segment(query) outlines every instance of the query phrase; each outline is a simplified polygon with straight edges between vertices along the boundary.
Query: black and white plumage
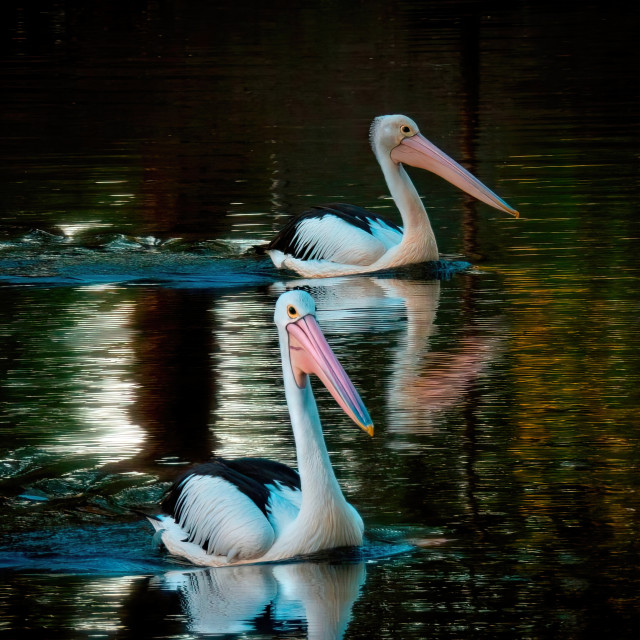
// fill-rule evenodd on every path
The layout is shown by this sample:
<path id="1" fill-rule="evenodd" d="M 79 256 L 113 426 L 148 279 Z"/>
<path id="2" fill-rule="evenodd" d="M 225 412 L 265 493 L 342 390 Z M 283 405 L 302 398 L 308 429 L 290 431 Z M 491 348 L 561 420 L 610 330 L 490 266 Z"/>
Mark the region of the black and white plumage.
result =
<path id="1" fill-rule="evenodd" d="M 238 557 L 254 555 L 266 546 L 271 546 L 280 531 L 296 517 L 300 504 L 300 477 L 292 468 L 277 462 L 256 458 L 226 460 L 219 458 L 189 471 L 175 483 L 162 505 L 164 511 L 171 514 L 173 518 L 189 536 L 186 541 L 193 543 L 205 550 L 207 554 L 216 556 L 223 555 L 231 562 Z M 248 539 L 236 536 L 237 527 L 245 526 L 252 529 L 252 535 Z M 233 521 L 234 527 L 220 526 L 219 516 L 220 512 Z"/>
<path id="2" fill-rule="evenodd" d="M 357 206 L 344 203 L 333 203 L 317 206 L 288 221 L 269 245 L 270 256 L 276 251 L 303 261 L 318 261 L 331 259 L 335 263 L 367 264 L 374 252 L 381 255 L 402 240 L 403 230 L 400 226 L 379 215 Z M 360 241 L 354 245 L 353 239 L 356 233 Z"/>
<path id="3" fill-rule="evenodd" d="M 277 301 L 274 317 L 279 336 L 285 392 L 296 445 L 298 472 L 281 463 L 257 458 L 233 460 L 217 459 L 188 471 L 177 480 L 163 503 L 165 514 L 149 518 L 168 551 L 199 565 L 213 566 L 278 560 L 328 549 L 361 544 L 364 530 L 362 519 L 344 497 L 331 466 L 309 377 L 312 372 L 317 375 L 350 418 L 369 435 L 373 435 L 373 425 L 364 404 L 327 343 L 315 319 L 315 305 L 310 295 L 300 290 L 283 293 Z"/>
<path id="4" fill-rule="evenodd" d="M 437 174 L 469 194 L 494 207 L 517 217 L 518 213 L 465 169 L 421 135 L 415 122 L 404 115 L 378 116 L 371 125 L 370 138 L 373 151 L 381 167 L 390 192 L 402 217 L 402 227 L 376 214 L 354 205 L 333 203 L 316 207 L 290 220 L 271 242 L 259 248 L 269 254 L 276 267 L 290 269 L 305 277 L 327 277 L 372 272 L 415 263 L 439 259 L 436 240 L 425 208 L 403 165 L 419 167 Z"/>

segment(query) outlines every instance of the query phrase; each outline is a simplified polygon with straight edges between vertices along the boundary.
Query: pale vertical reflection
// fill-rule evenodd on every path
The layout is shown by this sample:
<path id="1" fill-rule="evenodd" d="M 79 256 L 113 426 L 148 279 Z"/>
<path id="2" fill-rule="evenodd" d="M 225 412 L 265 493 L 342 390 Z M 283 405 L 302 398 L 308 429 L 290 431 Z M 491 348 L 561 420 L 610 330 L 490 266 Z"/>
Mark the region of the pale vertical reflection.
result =
<path id="1" fill-rule="evenodd" d="M 306 622 L 309 640 L 325 640 L 342 638 L 350 621 L 354 602 L 358 599 L 366 577 L 365 563 L 336 564 L 306 562 L 287 564 L 268 564 L 182 571 L 172 571 L 152 579 L 151 587 L 178 593 L 189 632 L 220 637 L 243 637 L 258 628 L 264 633 L 269 629 Z"/>
<path id="2" fill-rule="evenodd" d="M 437 433 L 444 428 L 443 413 L 460 410 L 470 389 L 484 374 L 489 365 L 500 353 L 502 339 L 500 335 L 501 319 L 489 319 L 465 325 L 463 333 L 453 345 L 443 350 L 432 351 L 430 341 L 435 329 L 440 296 L 440 282 L 434 281 L 429 283 L 394 281 L 388 282 L 395 287 L 396 295 L 403 295 L 406 307 L 407 324 L 406 331 L 401 334 L 393 352 L 389 382 L 386 391 L 388 415 L 388 431 L 396 436 Z M 414 447 L 412 442 L 399 437 L 393 440 L 392 446 L 398 449 Z"/>
<path id="3" fill-rule="evenodd" d="M 263 456 L 295 465 L 295 449 L 282 381 L 281 359 L 276 328 L 272 320 L 276 299 L 289 285 L 283 283 L 273 286 L 268 296 L 258 297 L 242 294 L 220 298 L 213 311 L 215 315 L 216 339 L 219 349 L 215 357 L 219 378 L 218 408 L 214 420 L 219 441 L 218 454 L 222 456 Z M 316 301 L 319 322 L 330 344 L 357 387 L 361 387 L 357 370 L 360 365 L 367 369 L 368 354 L 360 350 L 362 333 L 386 331 L 397 323 L 397 305 L 394 300 L 381 311 L 379 303 L 386 297 L 385 291 L 374 280 L 363 278 L 351 285 L 344 279 L 331 279 L 331 283 L 311 284 L 305 281 L 296 281 L 290 286 L 306 286 Z M 352 426 L 342 411 L 330 397 L 315 376 L 312 383 L 324 427 L 331 430 L 332 436 L 345 444 L 334 464 L 351 456 L 350 445 L 355 442 L 358 451 L 362 434 Z M 339 284 L 339 294 L 333 295 L 333 289 Z"/>
<path id="4" fill-rule="evenodd" d="M 135 401 L 135 385 L 131 378 L 131 372 L 134 356 L 131 325 L 135 304 L 130 301 L 116 303 L 111 307 L 102 294 L 93 300 L 89 299 L 82 305 L 74 304 L 67 310 L 67 316 L 75 321 L 61 337 L 72 355 L 75 367 L 74 379 L 65 402 L 69 404 L 71 411 L 85 428 L 77 432 L 69 431 L 60 437 L 59 443 L 50 448 L 59 449 L 59 453 L 90 453 L 100 455 L 102 462 L 110 462 L 131 456 L 138 451 L 144 435 L 141 429 L 130 421 L 130 407 Z M 110 288 L 103 285 L 85 288 L 86 293 L 103 293 Z"/>
<path id="5" fill-rule="evenodd" d="M 213 325 L 216 329 L 215 343 L 219 345 L 219 350 L 215 356 L 215 364 L 219 373 L 218 408 L 215 414 L 214 422 L 219 440 L 218 454 L 225 457 L 262 456 L 290 463 L 295 461 L 292 436 L 281 379 L 281 366 L 277 335 L 273 319 L 274 298 L 243 294 L 219 298 L 213 311 L 215 318 Z"/>
<path id="6" fill-rule="evenodd" d="M 480 326 L 465 331 L 456 346 L 432 353 L 430 345 L 440 297 L 440 282 L 373 278 L 331 279 L 321 282 L 300 280 L 272 285 L 273 297 L 253 299 L 241 295 L 221 299 L 215 310 L 220 351 L 217 355 L 221 384 L 218 414 L 215 421 L 221 441 L 220 455 L 265 455 L 288 462 L 294 461 L 293 440 L 281 381 L 280 356 L 272 314 L 276 297 L 289 286 L 301 286 L 309 290 L 316 301 L 319 322 L 336 354 L 371 408 L 384 396 L 384 419 L 379 410 L 373 422 L 384 420 L 384 432 L 393 435 L 389 446 L 400 449 L 413 446 L 404 436 L 437 432 L 444 412 L 458 410 L 461 401 L 501 351 L 501 319 L 485 320 Z M 324 402 L 322 385 L 313 381 L 326 435 L 332 425 L 345 425 L 339 408 L 333 402 Z M 340 428 L 330 433 L 344 444 L 340 459 L 344 460 L 359 450 L 358 432 Z"/>
<path id="7" fill-rule="evenodd" d="M 258 298 L 240 294 L 219 299 L 215 308 L 216 343 L 221 348 L 215 357 L 219 375 L 219 402 L 214 421 L 219 442 L 217 453 L 222 456 L 262 456 L 296 465 L 295 448 L 284 394 L 277 334 L 273 321 L 273 309 L 277 297 L 288 288 L 303 287 L 314 297 L 318 311 L 318 320 L 332 348 L 373 413 L 374 421 L 385 432 L 406 407 L 392 405 L 385 424 L 384 407 L 380 406 L 386 386 L 402 391 L 404 382 L 428 348 L 428 341 L 439 294 L 439 282 L 406 282 L 389 278 L 362 277 L 358 278 L 335 278 L 319 281 L 299 280 L 277 283 L 270 288 L 270 295 Z M 318 380 L 312 382 L 333 464 L 348 489 L 357 492 L 361 483 L 358 471 L 362 463 L 362 452 L 367 443 L 360 431 L 354 428 Z M 388 362 L 393 369 L 394 380 L 386 383 L 382 372 L 389 369 Z M 390 362 L 391 353 L 399 355 Z"/>
<path id="8" fill-rule="evenodd" d="M 66 604 L 75 612 L 73 619 L 69 621 L 75 631 L 90 634 L 86 637 L 103 637 L 104 632 L 116 632 L 123 629 L 121 618 L 122 607 L 133 588 L 135 582 L 141 580 L 141 577 L 129 576 L 121 577 L 103 578 L 99 580 L 83 582 L 81 591 L 68 592 Z"/>

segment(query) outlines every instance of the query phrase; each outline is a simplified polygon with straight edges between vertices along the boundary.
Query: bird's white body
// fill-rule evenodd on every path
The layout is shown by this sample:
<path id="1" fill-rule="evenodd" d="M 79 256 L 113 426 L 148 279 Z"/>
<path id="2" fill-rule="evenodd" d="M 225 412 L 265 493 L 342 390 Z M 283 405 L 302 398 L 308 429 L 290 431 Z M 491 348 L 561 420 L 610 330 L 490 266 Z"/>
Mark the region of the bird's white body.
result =
<path id="1" fill-rule="evenodd" d="M 273 561 L 339 547 L 361 545 L 365 526 L 358 512 L 345 500 L 331 465 L 310 383 L 309 373 L 317 374 L 348 415 L 364 430 L 372 436 L 373 430 L 369 416 L 359 396 L 327 344 L 315 320 L 315 306 L 311 297 L 303 291 L 290 291 L 281 295 L 276 306 L 275 320 L 279 333 L 285 391 L 295 440 L 299 475 L 281 463 L 249 458 L 232 461 L 217 460 L 187 473 L 174 487 L 168 501 L 170 513 L 149 518 L 169 552 L 195 564 L 211 566 Z"/>
<path id="2" fill-rule="evenodd" d="M 408 164 L 434 172 L 465 191 L 493 207 L 517 216 L 517 212 L 463 168 L 422 136 L 413 120 L 401 115 L 377 117 L 372 123 L 370 137 L 372 148 L 381 168 L 391 195 L 402 217 L 402 227 L 373 213 L 352 205 L 334 204 L 317 207 L 291 220 L 264 249 L 276 267 L 290 269 L 305 277 L 329 277 L 373 272 L 438 259 L 439 255 L 436 239 L 425 207 L 403 165 Z"/>

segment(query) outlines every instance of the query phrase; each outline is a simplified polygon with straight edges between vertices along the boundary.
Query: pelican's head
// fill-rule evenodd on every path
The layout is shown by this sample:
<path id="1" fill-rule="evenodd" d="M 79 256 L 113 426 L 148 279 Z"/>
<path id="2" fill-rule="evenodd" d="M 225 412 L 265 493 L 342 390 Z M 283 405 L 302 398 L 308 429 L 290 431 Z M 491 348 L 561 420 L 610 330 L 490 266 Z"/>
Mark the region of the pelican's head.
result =
<path id="1" fill-rule="evenodd" d="M 389 155 L 393 149 L 399 145 L 404 139 L 420 133 L 418 126 L 415 121 L 408 117 L 403 115 L 396 114 L 376 117 L 371 124 L 370 133 L 370 142 L 374 152 L 376 155 L 381 154 Z"/>
<path id="2" fill-rule="evenodd" d="M 472 196 L 497 209 L 518 217 L 519 213 L 460 165 L 420 134 L 417 124 L 412 119 L 402 115 L 388 115 L 375 118 L 370 128 L 370 141 L 375 154 L 382 165 L 389 157 L 395 165 L 406 164 L 433 172 Z"/>
<path id="3" fill-rule="evenodd" d="M 288 366 L 298 388 L 304 388 L 308 383 L 308 375 L 316 374 L 348 416 L 365 432 L 373 437 L 373 425 L 367 410 L 358 393 L 328 344 L 316 320 L 316 312 L 314 300 L 309 294 L 301 290 L 294 290 L 283 293 L 279 298 L 275 306 L 274 320 L 279 329 L 281 344 L 283 348 L 283 369 Z"/>

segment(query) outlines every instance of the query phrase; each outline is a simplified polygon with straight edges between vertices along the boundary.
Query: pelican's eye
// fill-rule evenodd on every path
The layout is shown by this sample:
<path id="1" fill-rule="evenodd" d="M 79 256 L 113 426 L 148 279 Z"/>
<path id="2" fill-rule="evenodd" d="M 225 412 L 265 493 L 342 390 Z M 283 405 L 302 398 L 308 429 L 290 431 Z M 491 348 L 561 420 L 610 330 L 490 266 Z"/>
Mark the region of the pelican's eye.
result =
<path id="1" fill-rule="evenodd" d="M 298 317 L 298 312 L 296 308 L 292 305 L 287 306 L 287 313 L 290 318 L 294 319 Z"/>
<path id="2" fill-rule="evenodd" d="M 404 134 L 411 134 L 411 127 L 408 125 L 403 125 L 401 128 L 401 132 Z"/>

